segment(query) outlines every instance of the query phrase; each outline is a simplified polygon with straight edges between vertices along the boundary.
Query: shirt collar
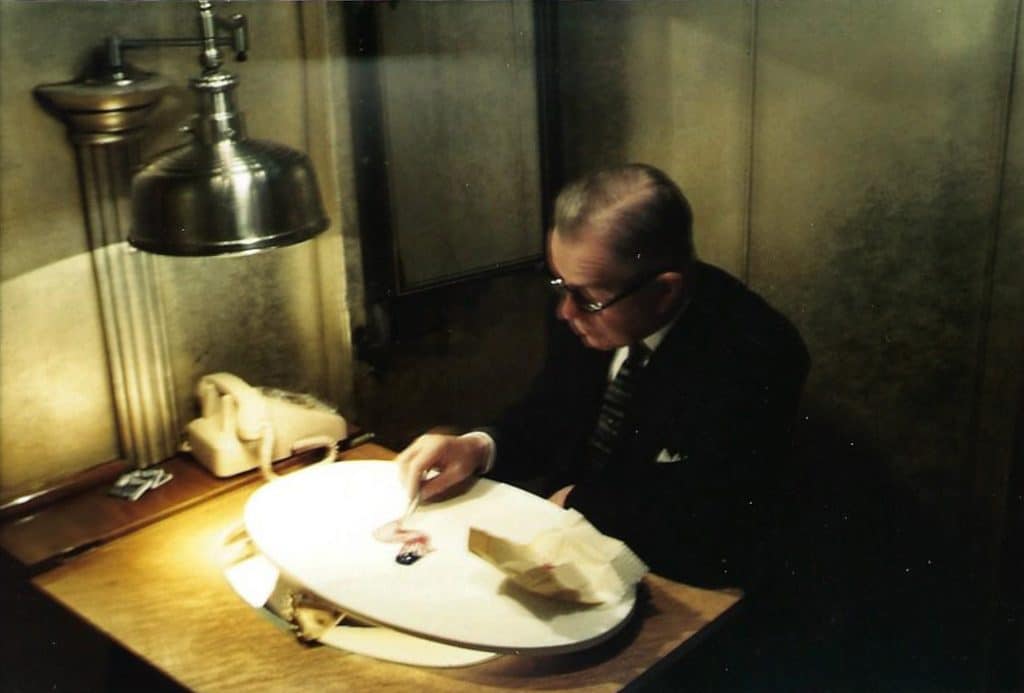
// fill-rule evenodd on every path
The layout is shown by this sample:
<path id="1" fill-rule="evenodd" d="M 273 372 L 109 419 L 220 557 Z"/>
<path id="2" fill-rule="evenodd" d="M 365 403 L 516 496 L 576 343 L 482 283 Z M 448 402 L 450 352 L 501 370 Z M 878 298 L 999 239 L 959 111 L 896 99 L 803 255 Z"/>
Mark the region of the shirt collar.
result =
<path id="1" fill-rule="evenodd" d="M 649 361 L 651 356 L 662 342 L 667 334 L 679 320 L 689 305 L 691 301 L 687 300 L 676 312 L 670 320 L 657 330 L 641 340 L 644 345 L 648 348 L 649 352 L 644 364 Z M 609 370 L 609 377 L 614 377 L 621 365 L 628 356 L 628 345 L 615 350 Z"/>
<path id="2" fill-rule="evenodd" d="M 652 354 L 662 342 L 667 334 L 679 320 L 692 302 L 692 295 L 686 298 L 676 311 L 669 321 L 660 328 L 651 334 L 645 337 L 641 340 Z"/>
<path id="3" fill-rule="evenodd" d="M 668 332 L 678 321 L 686 307 L 684 305 L 666 324 L 651 334 L 641 340 L 644 345 L 648 348 L 651 353 L 655 351 L 664 339 Z"/>

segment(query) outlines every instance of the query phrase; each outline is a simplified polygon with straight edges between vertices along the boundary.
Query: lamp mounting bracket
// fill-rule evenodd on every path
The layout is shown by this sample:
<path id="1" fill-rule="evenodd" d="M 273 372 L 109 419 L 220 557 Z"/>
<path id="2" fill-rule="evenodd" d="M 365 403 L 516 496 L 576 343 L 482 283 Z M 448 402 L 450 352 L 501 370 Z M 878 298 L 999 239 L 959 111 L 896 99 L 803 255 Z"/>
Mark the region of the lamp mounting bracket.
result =
<path id="1" fill-rule="evenodd" d="M 202 47 L 199 59 L 204 75 L 217 72 L 222 64 L 221 53 L 217 46 L 231 46 L 237 60 L 246 61 L 249 46 L 248 25 L 246 17 L 240 13 L 227 17 L 214 15 L 210 0 L 197 0 L 200 37 L 148 38 L 127 38 L 114 35 L 106 38 L 106 60 L 109 68 L 114 77 L 123 76 L 124 68 L 123 52 L 127 50 L 134 50 L 152 47 Z"/>

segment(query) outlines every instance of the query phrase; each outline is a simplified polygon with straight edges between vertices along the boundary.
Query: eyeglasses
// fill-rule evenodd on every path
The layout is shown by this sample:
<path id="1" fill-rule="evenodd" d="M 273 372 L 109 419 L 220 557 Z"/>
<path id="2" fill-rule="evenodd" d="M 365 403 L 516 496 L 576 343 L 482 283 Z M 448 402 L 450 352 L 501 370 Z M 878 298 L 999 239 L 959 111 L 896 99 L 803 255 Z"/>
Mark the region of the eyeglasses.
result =
<path id="1" fill-rule="evenodd" d="M 562 277 L 552 277 L 549 281 L 549 286 L 560 298 L 568 296 L 580 310 L 592 314 L 600 312 L 608 308 L 635 293 L 657 278 L 663 270 L 642 276 L 615 295 L 604 301 L 595 301 L 585 296 L 582 292 L 581 288 L 566 284 Z"/>

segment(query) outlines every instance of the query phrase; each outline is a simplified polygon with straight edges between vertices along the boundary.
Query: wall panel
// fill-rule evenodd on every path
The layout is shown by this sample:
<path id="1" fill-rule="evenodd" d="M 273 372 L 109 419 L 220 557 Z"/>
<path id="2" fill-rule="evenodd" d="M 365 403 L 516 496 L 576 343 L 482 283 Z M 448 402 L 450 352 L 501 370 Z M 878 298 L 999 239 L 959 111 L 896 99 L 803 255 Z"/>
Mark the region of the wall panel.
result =
<path id="1" fill-rule="evenodd" d="M 91 256 L 84 252 L 22 274 L 0 284 L 0 468 L 0 496 L 118 457 L 118 437 L 98 303 L 93 293 Z"/>
<path id="2" fill-rule="evenodd" d="M 596 3 L 562 3 L 557 6 L 558 64 L 562 116 L 562 144 L 567 178 L 592 168 L 630 161 L 643 161 L 663 168 L 679 182 L 694 208 L 696 245 L 700 256 L 741 275 L 745 264 L 750 113 L 752 4 L 703 0 L 692 2 Z"/>
<path id="3" fill-rule="evenodd" d="M 75 8 L 73 17 L 64 5 L 0 2 L 0 270 L 0 497 L 118 456 L 118 439 L 98 299 L 77 178 L 75 152 L 66 139 L 64 126 L 38 106 L 31 92 L 35 85 L 71 79 L 87 60 L 90 49 L 112 30 L 133 33 L 153 27 L 151 13 L 125 17 L 107 4 L 88 4 Z"/>
<path id="4" fill-rule="evenodd" d="M 358 214 L 366 268 L 369 319 L 357 384 L 360 424 L 372 428 L 383 442 L 400 448 L 429 427 L 440 424 L 479 425 L 493 419 L 505 405 L 523 392 L 543 353 L 548 294 L 542 278 L 526 270 L 433 286 L 507 262 L 539 256 L 542 251 L 541 183 L 533 7 L 529 1 L 396 3 L 347 8 L 350 81 L 358 182 L 363 196 Z"/>
<path id="5" fill-rule="evenodd" d="M 400 290 L 410 289 L 536 256 L 541 253 L 539 160 L 532 8 L 529 3 L 507 1 L 483 3 L 401 3 L 378 10 L 380 59 L 378 65 L 392 228 Z"/>
<path id="6" fill-rule="evenodd" d="M 1006 123 L 1006 144 L 997 232 L 992 244 L 990 281 L 986 287 L 990 298 L 989 320 L 984 335 L 985 357 L 981 374 L 977 445 L 973 462 L 974 491 L 985 518 L 995 527 L 1003 528 L 1007 501 L 1011 504 L 1011 512 L 1017 512 L 1017 531 L 1021 532 L 1020 519 L 1022 504 L 1021 487 L 1009 485 L 1014 478 L 1019 480 L 1024 469 L 1024 271 L 1024 182 L 1024 54 L 1021 50 L 1021 36 L 1024 31 L 1024 13 L 1017 17 L 1017 49 Z M 1012 585 L 1010 598 L 1022 609 L 1019 585 Z M 1024 536 L 1017 535 L 1008 546 L 1019 549 Z M 1021 557 L 1020 553 L 1006 558 L 1017 561 L 1016 568 L 1019 576 Z M 1022 627 L 1017 622 L 1019 647 Z M 1016 477 L 1010 476 L 1013 465 L 1017 466 Z"/>
<path id="7" fill-rule="evenodd" d="M 65 127 L 41 108 L 31 92 L 39 84 L 61 82 L 74 78 L 87 63 L 92 49 L 114 32 L 132 36 L 157 31 L 157 14 L 144 8 L 128 13 L 107 3 L 86 3 L 72 9 L 68 4 L 0 3 L 0 62 L 3 66 L 3 78 L 0 82 L 0 127 L 3 133 L 0 155 L 0 188 L 3 235 L 0 257 L 0 278 L 7 279 L 86 251 L 88 246 L 79 198 L 74 151 L 65 138 Z"/>
<path id="8" fill-rule="evenodd" d="M 1003 0 L 947 2 L 850 2 L 763 3 L 759 12 L 750 281 L 798 322 L 815 358 L 808 398 L 852 428 L 850 444 L 868 444 L 904 475 L 939 476 L 939 485 L 956 485 L 969 457 L 986 300 L 987 264 L 994 236 L 993 211 L 997 197 L 1002 143 L 1000 127 L 1012 52 L 1014 3 Z"/>
<path id="9" fill-rule="evenodd" d="M 313 241 L 298 245 L 249 256 L 222 258 L 180 258 L 160 257 L 156 259 L 163 304 L 168 319 L 169 339 L 178 409 L 186 422 L 197 413 L 192 388 L 202 374 L 224 370 L 235 373 L 252 383 L 326 395 L 322 349 L 318 290 L 314 269 Z"/>

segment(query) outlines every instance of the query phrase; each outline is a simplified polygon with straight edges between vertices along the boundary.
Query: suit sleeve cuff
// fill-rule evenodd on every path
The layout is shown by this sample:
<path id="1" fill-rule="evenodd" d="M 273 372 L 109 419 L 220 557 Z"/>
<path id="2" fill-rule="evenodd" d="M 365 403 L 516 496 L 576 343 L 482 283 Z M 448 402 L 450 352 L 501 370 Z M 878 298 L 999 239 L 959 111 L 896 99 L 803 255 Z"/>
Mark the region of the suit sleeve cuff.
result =
<path id="1" fill-rule="evenodd" d="M 488 474 L 493 468 L 496 455 L 496 445 L 493 437 L 485 431 L 472 431 L 461 436 L 463 438 L 474 438 L 479 440 L 485 444 L 486 450 L 486 457 L 478 469 L 478 474 Z"/>

